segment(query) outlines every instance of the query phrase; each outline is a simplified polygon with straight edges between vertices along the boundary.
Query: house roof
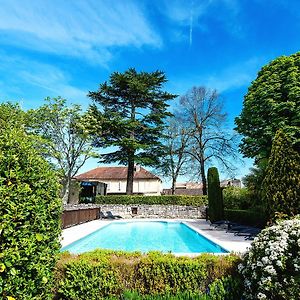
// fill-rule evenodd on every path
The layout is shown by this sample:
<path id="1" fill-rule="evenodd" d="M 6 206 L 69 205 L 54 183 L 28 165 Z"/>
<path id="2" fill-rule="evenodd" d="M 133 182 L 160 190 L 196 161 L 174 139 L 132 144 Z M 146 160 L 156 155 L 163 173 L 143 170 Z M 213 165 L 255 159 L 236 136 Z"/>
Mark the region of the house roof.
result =
<path id="1" fill-rule="evenodd" d="M 126 180 L 127 178 L 127 167 L 98 167 L 89 171 L 76 176 L 75 178 L 78 180 L 100 180 L 98 181 L 105 180 Z M 139 167 L 137 171 L 134 172 L 134 179 L 152 179 L 161 180 L 159 177 L 153 174 L 145 169 L 141 167 Z"/>

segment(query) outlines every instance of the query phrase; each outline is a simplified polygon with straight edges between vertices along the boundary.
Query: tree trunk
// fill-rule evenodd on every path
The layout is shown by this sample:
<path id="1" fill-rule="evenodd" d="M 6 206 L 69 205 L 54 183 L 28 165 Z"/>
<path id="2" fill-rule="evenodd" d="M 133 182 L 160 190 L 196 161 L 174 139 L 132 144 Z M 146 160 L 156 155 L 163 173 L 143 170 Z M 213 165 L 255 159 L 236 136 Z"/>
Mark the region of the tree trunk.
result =
<path id="1" fill-rule="evenodd" d="M 203 195 L 207 195 L 207 184 L 205 170 L 204 160 L 201 160 L 200 164 L 200 168 L 202 183 L 202 189 Z"/>
<path id="2" fill-rule="evenodd" d="M 127 177 L 126 194 L 128 195 L 132 195 L 133 193 L 133 188 L 134 170 L 134 156 L 131 152 L 131 154 L 129 154 L 128 163 Z"/>
<path id="3" fill-rule="evenodd" d="M 65 204 L 69 203 L 70 199 L 70 192 L 71 180 L 71 176 L 66 176 L 64 180 L 63 189 L 63 197 L 62 195 L 63 204 Z"/>
<path id="4" fill-rule="evenodd" d="M 171 194 L 174 195 L 175 193 L 176 178 L 173 177 L 172 180 Z"/>

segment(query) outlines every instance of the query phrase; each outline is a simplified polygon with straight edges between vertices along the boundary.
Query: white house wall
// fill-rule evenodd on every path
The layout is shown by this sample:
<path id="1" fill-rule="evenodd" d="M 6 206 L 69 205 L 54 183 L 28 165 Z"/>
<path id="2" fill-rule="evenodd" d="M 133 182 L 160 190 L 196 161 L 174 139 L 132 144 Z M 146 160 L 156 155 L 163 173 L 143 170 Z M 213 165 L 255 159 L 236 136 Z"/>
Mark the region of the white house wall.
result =
<path id="1" fill-rule="evenodd" d="M 146 179 L 142 180 L 135 180 L 133 184 L 133 192 L 136 193 L 144 194 L 149 195 L 159 195 L 161 194 L 162 186 L 161 181 L 156 179 Z M 122 194 L 126 193 L 126 180 L 100 180 L 103 182 L 107 184 L 107 194 L 115 193 L 119 193 Z"/>

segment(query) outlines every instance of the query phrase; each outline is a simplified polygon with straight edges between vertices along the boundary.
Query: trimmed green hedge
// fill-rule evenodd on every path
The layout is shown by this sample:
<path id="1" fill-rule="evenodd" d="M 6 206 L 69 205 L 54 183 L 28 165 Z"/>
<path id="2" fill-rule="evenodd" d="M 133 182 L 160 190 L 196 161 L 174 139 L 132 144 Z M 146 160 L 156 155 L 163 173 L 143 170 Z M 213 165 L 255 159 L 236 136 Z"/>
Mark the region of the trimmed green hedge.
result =
<path id="1" fill-rule="evenodd" d="M 29 136 L 18 126 L 4 124 L 0 128 L 0 255 L 0 299 L 20 299 L 24 300 L 31 299 L 52 299 L 52 285 L 53 273 L 60 247 L 59 238 L 61 231 L 60 225 L 61 213 L 61 201 L 59 197 L 59 182 L 58 178 L 44 158 L 40 156 L 33 138 Z"/>
<path id="2" fill-rule="evenodd" d="M 238 278 L 237 271 L 236 271 L 240 258 L 234 255 L 218 256 L 210 254 L 204 254 L 194 258 L 180 257 L 176 257 L 170 254 L 162 254 L 158 252 L 151 252 L 147 254 L 133 253 L 129 253 L 118 251 L 114 251 L 94 250 L 96 251 L 82 254 L 77 256 L 64 253 L 62 255 L 56 271 L 56 285 L 57 299 L 79 300 L 84 299 L 95 300 L 110 296 L 123 294 L 127 290 L 138 291 L 139 294 L 146 295 L 156 295 L 175 294 L 188 291 L 191 293 L 205 293 L 209 285 L 218 279 L 232 275 Z"/>
<path id="3" fill-rule="evenodd" d="M 200 206 L 207 205 L 207 196 L 198 196 L 176 195 L 172 195 L 150 196 L 146 196 L 124 195 L 114 195 L 100 196 L 100 195 L 96 197 L 96 204 L 119 204 L 130 205 L 134 204 L 155 205 L 171 205 L 194 206 Z"/>
<path id="4" fill-rule="evenodd" d="M 240 223 L 240 224 L 252 226 L 263 227 L 266 225 L 266 216 L 263 210 L 264 209 L 250 210 L 235 210 L 225 209 L 224 214 L 225 212 L 225 219 L 229 220 L 230 221 Z"/>

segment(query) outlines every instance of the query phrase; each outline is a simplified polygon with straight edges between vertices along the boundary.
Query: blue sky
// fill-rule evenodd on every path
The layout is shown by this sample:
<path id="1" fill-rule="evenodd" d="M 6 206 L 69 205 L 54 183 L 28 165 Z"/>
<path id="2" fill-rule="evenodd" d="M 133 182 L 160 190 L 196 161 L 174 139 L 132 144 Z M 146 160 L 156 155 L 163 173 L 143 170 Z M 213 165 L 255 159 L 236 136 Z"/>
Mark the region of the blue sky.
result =
<path id="1" fill-rule="evenodd" d="M 56 0 L 12 0 L 8 1 L 0 0 L 0 101 L 19 101 L 24 109 L 39 107 L 46 96 L 61 96 L 73 103 L 81 103 L 85 109 L 91 101 L 86 96 L 88 91 L 96 90 L 99 84 L 106 80 L 113 71 L 123 71 L 130 67 L 134 67 L 138 70 L 152 71 L 157 69 L 165 71 L 169 80 L 165 88 L 170 92 L 181 95 L 194 85 L 202 85 L 216 89 L 222 94 L 229 117 L 229 125 L 233 128 L 233 120 L 241 111 L 243 98 L 247 88 L 262 66 L 278 56 L 292 54 L 300 50 L 300 0 L 153 0 L 143 1 L 113 0 L 109 1 L 73 0 L 60 1 Z M 245 165 L 240 167 L 237 177 L 246 173 L 251 162 L 247 161 Z M 93 167 L 96 162 L 90 162 L 85 169 Z"/>

